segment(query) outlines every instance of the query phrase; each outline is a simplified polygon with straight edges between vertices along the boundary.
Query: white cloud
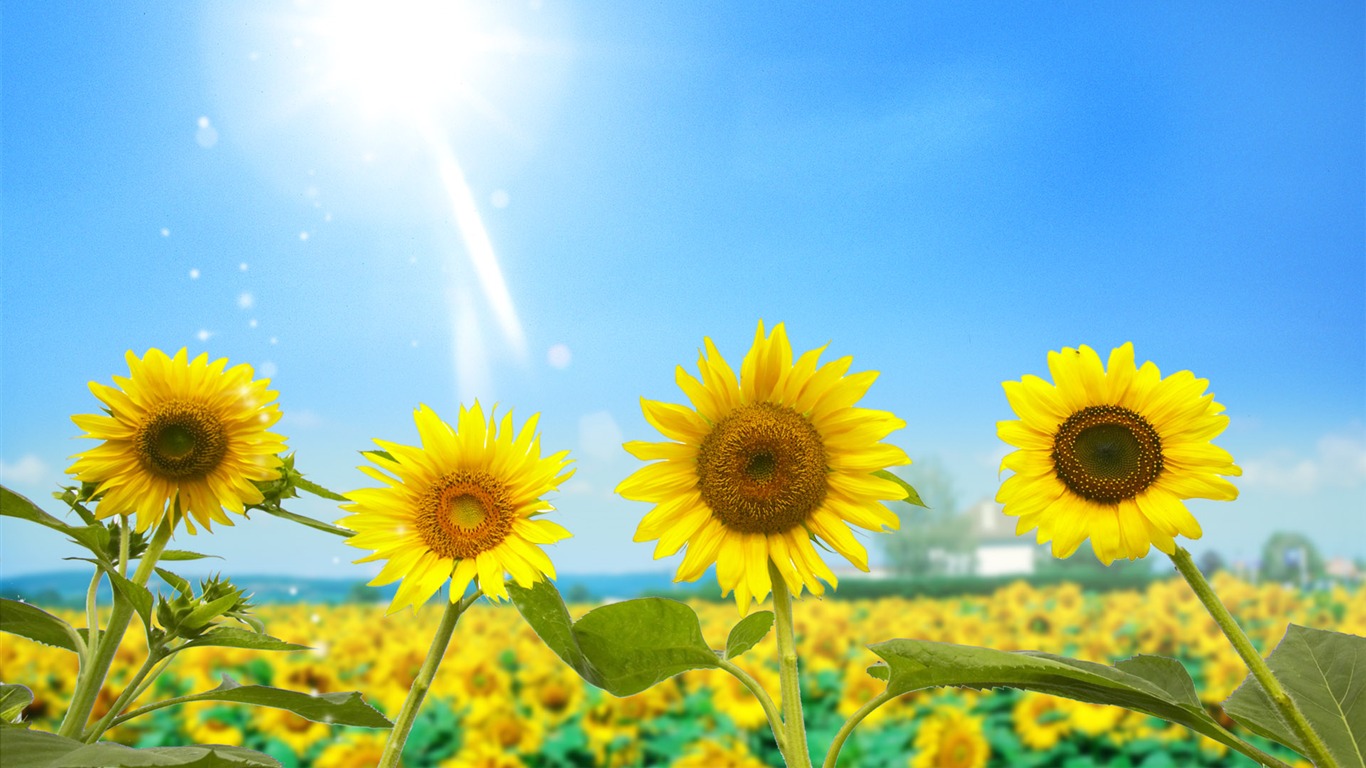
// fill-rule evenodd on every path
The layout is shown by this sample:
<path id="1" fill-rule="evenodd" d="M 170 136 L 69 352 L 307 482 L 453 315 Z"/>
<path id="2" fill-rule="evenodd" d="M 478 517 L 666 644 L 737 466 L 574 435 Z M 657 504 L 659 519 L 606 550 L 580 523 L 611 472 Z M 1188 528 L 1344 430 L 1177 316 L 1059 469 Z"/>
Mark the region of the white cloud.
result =
<path id="1" fill-rule="evenodd" d="M 601 411 L 583 416 L 579 423 L 579 438 L 580 450 L 586 455 L 596 459 L 609 460 L 617 458 L 621 453 L 621 446 L 624 440 L 621 430 L 610 413 L 605 411 Z"/>
<path id="2" fill-rule="evenodd" d="M 17 462 L 12 463 L 0 460 L 0 480 L 9 485 L 37 485 L 47 478 L 49 469 L 45 463 L 34 454 L 23 455 Z"/>
<path id="3" fill-rule="evenodd" d="M 1259 487 L 1274 491 L 1296 493 L 1310 493 L 1329 488 L 1350 489 L 1366 484 L 1366 434 L 1357 431 L 1327 434 L 1317 440 L 1313 456 L 1299 456 L 1289 451 L 1279 451 L 1242 463 L 1244 474 L 1242 480 L 1248 487 Z"/>
<path id="4" fill-rule="evenodd" d="M 565 369 L 572 363 L 572 353 L 569 347 L 565 344 L 559 343 L 550 347 L 547 353 L 547 361 L 550 366 L 557 369 Z"/>
<path id="5" fill-rule="evenodd" d="M 307 409 L 290 409 L 282 415 L 281 422 L 286 426 L 296 429 L 314 429 L 324 425 L 325 421 L 319 414 Z"/>

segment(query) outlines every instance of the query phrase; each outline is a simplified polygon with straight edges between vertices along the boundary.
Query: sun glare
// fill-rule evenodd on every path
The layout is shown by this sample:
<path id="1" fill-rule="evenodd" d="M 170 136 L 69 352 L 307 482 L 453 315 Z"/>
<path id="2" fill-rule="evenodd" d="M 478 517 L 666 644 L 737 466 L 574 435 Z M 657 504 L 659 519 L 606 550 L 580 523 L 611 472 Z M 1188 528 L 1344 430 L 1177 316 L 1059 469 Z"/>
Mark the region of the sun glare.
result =
<path id="1" fill-rule="evenodd" d="M 331 6 L 320 26 L 328 50 L 330 90 L 351 95 L 362 109 L 374 116 L 426 116 L 470 91 L 469 79 L 481 55 L 493 47 L 494 40 L 468 3 L 410 0 L 402 3 L 346 2 Z"/>

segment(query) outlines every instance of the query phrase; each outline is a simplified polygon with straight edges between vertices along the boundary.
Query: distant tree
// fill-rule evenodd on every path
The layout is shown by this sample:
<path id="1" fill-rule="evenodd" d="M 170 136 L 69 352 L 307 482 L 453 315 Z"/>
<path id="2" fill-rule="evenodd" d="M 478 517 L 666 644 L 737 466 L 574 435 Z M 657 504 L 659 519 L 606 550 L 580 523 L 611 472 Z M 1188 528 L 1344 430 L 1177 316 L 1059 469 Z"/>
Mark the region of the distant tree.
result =
<path id="1" fill-rule="evenodd" d="M 1323 578 L 1325 572 L 1324 561 L 1315 544 L 1304 534 L 1289 532 L 1276 532 L 1271 535 L 1262 548 L 1259 578 L 1265 581 L 1303 583 Z"/>
<path id="2" fill-rule="evenodd" d="M 377 602 L 382 599 L 382 595 L 381 591 L 369 586 L 365 581 L 360 581 L 352 584 L 346 592 L 345 602 L 352 603 L 368 603 Z"/>
<path id="3" fill-rule="evenodd" d="M 564 598 L 566 602 L 582 604 L 596 601 L 596 598 L 588 587 L 581 582 L 576 582 L 567 591 Z"/>
<path id="4" fill-rule="evenodd" d="M 1227 565 L 1225 559 L 1215 549 L 1208 549 L 1197 558 L 1197 565 L 1204 575 L 1209 576 L 1215 573 L 1226 569 Z"/>
<path id="5" fill-rule="evenodd" d="M 932 553 L 957 554 L 971 552 L 973 548 L 971 521 L 966 515 L 960 514 L 952 479 L 939 460 L 934 457 L 918 461 L 900 474 L 915 487 L 928 509 L 903 502 L 890 504 L 901 520 L 900 530 L 876 538 L 886 558 L 888 568 L 898 575 L 911 577 L 932 575 L 942 569 Z"/>

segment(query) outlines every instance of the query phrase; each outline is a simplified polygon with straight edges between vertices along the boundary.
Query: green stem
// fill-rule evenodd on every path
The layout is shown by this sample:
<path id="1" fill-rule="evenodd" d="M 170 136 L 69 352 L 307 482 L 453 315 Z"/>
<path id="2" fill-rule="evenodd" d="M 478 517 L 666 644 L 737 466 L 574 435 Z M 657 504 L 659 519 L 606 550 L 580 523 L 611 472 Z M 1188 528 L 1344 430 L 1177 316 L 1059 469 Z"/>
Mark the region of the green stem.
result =
<path id="1" fill-rule="evenodd" d="M 120 526 L 120 549 L 118 566 L 120 575 L 127 578 L 127 564 L 130 558 L 130 534 L 128 529 L 129 523 L 127 516 L 124 516 Z"/>
<path id="2" fill-rule="evenodd" d="M 387 741 L 377 768 L 394 768 L 398 766 L 406 740 L 443 657 L 460 616 L 482 593 L 477 591 L 463 600 L 453 600 L 448 602 L 426 658 L 411 686 Z"/>
<path id="3" fill-rule="evenodd" d="M 766 715 L 780 751 L 786 755 L 786 736 L 781 716 L 770 695 L 755 679 L 741 668 L 728 660 L 720 659 L 718 663 L 720 668 L 728 672 L 738 679 L 759 701 Z"/>
<path id="4" fill-rule="evenodd" d="M 1172 561 L 1222 630 L 1280 714 L 1300 742 L 1307 755 L 1318 768 L 1338 768 L 1338 764 L 1329 753 L 1326 746 L 1273 674 L 1269 667 L 1195 565 L 1188 551 L 1178 546 L 1171 556 Z"/>
<path id="5" fill-rule="evenodd" d="M 823 764 L 823 768 L 835 768 L 840 750 L 856 726 L 873 711 L 878 707 L 896 697 L 884 691 L 866 703 L 845 722 L 836 735 L 830 746 Z"/>
<path id="6" fill-rule="evenodd" d="M 110 708 L 108 712 L 83 735 L 83 740 L 87 743 L 93 743 L 111 727 L 111 723 L 128 704 L 136 699 L 136 695 L 144 689 L 144 682 L 148 681 L 149 674 L 158 663 L 165 659 L 157 653 L 152 652 Z"/>
<path id="7" fill-rule="evenodd" d="M 772 588 L 780 666 L 781 701 L 786 748 L 784 755 L 789 768 L 811 768 L 812 764 L 806 737 L 800 689 L 798 659 L 794 634 L 791 596 L 781 573 L 770 561 L 768 565 Z"/>
<path id="8" fill-rule="evenodd" d="M 99 633 L 97 603 L 98 588 L 103 576 L 103 572 L 100 568 L 96 568 L 87 593 L 87 627 L 88 631 L 86 643 L 80 655 L 83 666 L 88 660 L 89 654 L 97 645 L 99 641 Z"/>
<path id="9" fill-rule="evenodd" d="M 71 705 L 67 711 L 60 728 L 59 735 L 75 739 L 82 733 L 134 611 L 129 601 L 118 598 L 116 591 L 114 604 L 108 625 L 87 667 L 80 672 Z M 141 559 L 132 581 L 140 586 L 145 586 L 153 571 L 155 564 L 170 538 L 174 524 L 174 516 L 166 515 Z"/>

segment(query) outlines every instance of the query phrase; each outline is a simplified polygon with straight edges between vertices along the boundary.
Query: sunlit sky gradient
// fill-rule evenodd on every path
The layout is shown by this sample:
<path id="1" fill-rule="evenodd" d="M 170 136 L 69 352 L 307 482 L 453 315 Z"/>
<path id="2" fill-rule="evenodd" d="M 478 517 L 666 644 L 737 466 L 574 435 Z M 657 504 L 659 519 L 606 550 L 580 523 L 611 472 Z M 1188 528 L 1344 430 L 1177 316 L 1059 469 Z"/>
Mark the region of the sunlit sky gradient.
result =
<path id="1" fill-rule="evenodd" d="M 1305 530 L 1330 555 L 1366 556 L 1366 98 L 1363 5 L 1351 2 L 1298 5 L 891 3 L 849 9 L 827 4 L 542 3 L 477 5 L 448 39 L 471 50 L 451 63 L 455 85 L 419 110 L 386 104 L 339 80 L 328 3 L 90 3 L 58 13 L 42 2 L 5 2 L 3 32 L 3 325 L 0 472 L 6 485 L 39 500 L 62 481 L 71 455 L 86 448 L 69 416 L 98 409 L 85 383 L 127 374 L 124 351 L 183 347 L 251 364 L 274 380 L 285 416 L 280 426 L 305 473 L 339 491 L 368 484 L 354 468 L 372 436 L 415 443 L 412 409 L 424 402 L 452 420 L 458 402 L 476 395 L 524 417 L 539 411 L 547 449 L 571 448 L 579 473 L 554 501 L 575 538 L 550 549 L 562 572 L 663 570 L 630 535 L 647 508 L 610 493 L 637 465 L 618 445 L 655 435 L 639 413 L 639 396 L 681 402 L 672 368 L 694 363 L 705 335 L 738 364 L 760 319 L 785 322 L 798 351 L 820 345 L 882 375 L 862 404 L 895 411 L 909 426 L 891 438 L 917 459 L 937 458 L 951 473 L 963 507 L 992 495 L 998 483 L 995 421 L 1011 417 L 999 383 L 1046 370 L 1046 351 L 1084 343 L 1103 350 L 1132 339 L 1139 358 L 1209 378 L 1232 423 L 1220 440 L 1246 470 L 1237 503 L 1192 502 L 1207 534 L 1190 548 L 1252 559 L 1272 530 Z M 364 577 L 355 551 L 324 535 L 264 517 L 180 546 L 221 554 L 227 571 Z M 0 521 L 0 568 L 9 575 L 62 568 L 72 549 L 47 531 Z M 291 508 L 332 521 L 336 506 L 312 499 Z"/>

